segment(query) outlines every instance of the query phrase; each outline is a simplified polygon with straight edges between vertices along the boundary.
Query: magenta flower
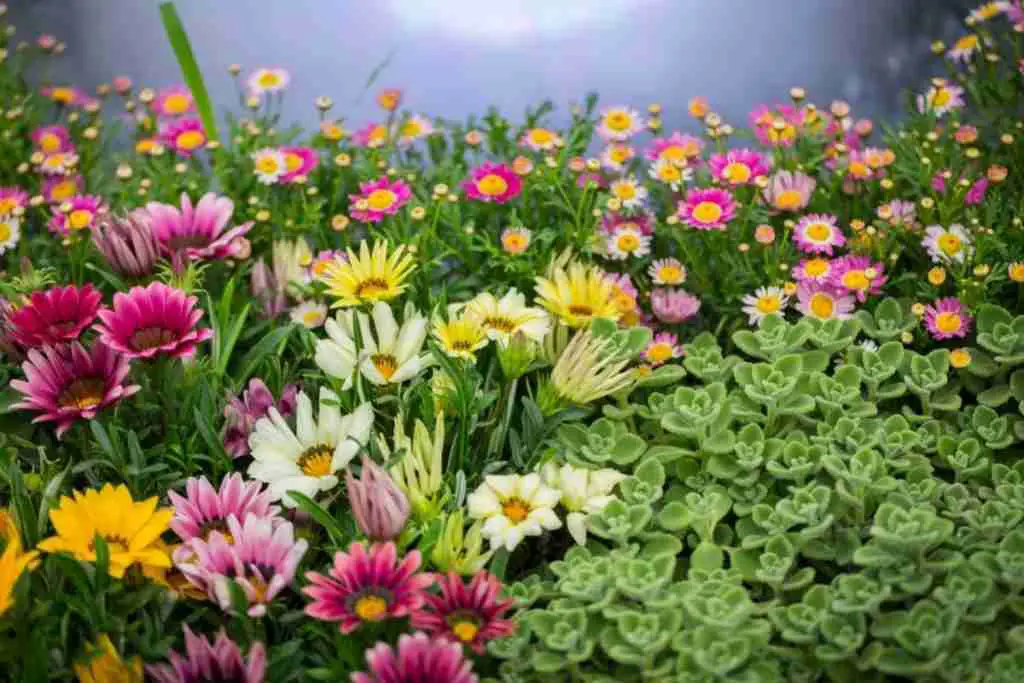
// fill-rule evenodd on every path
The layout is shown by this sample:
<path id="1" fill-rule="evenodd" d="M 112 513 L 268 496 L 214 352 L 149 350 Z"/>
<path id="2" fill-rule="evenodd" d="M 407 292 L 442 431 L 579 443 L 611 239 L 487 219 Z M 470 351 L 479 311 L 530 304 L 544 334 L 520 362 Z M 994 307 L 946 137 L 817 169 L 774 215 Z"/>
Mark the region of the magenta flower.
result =
<path id="1" fill-rule="evenodd" d="M 336 552 L 333 566 L 326 576 L 313 571 L 305 574 L 311 584 L 302 591 L 314 601 L 304 609 L 307 615 L 326 621 L 338 622 L 341 633 L 351 633 L 365 622 L 373 622 L 409 616 L 423 604 L 423 594 L 433 581 L 429 575 L 416 573 L 421 561 L 420 552 L 413 550 L 399 562 L 396 546 L 392 542 L 371 545 L 368 553 L 363 543 L 351 543 L 347 552 Z"/>
<path id="2" fill-rule="evenodd" d="M 834 260 L 831 264 L 831 284 L 839 290 L 845 293 L 854 295 L 858 301 L 862 303 L 871 295 L 880 294 L 882 285 L 888 280 L 884 274 L 884 265 L 879 262 L 873 262 L 869 257 L 849 255 Z"/>
<path id="3" fill-rule="evenodd" d="M 137 392 L 140 386 L 123 384 L 129 372 L 129 360 L 104 344 L 97 342 L 88 351 L 76 342 L 69 345 L 47 346 L 40 350 L 32 348 L 21 368 L 27 380 L 12 380 L 9 385 L 25 397 L 12 408 L 40 412 L 33 422 L 55 422 L 56 432 L 58 439 L 78 420 L 92 420 L 101 409 Z"/>
<path id="4" fill-rule="evenodd" d="M 359 529 L 372 541 L 389 541 L 397 538 L 401 532 L 410 513 L 410 504 L 406 497 L 387 473 L 364 455 L 362 459 L 361 479 L 356 479 L 349 468 L 346 474 L 346 485 L 353 514 Z"/>
<path id="5" fill-rule="evenodd" d="M 700 138 L 687 134 L 683 134 L 677 131 L 666 138 L 660 137 L 653 139 L 644 151 L 645 158 L 650 161 L 665 159 L 675 164 L 680 165 L 690 163 L 699 158 L 702 152 L 704 143 Z"/>
<path id="6" fill-rule="evenodd" d="M 726 154 L 715 154 L 710 157 L 709 164 L 713 177 L 724 184 L 734 186 L 746 185 L 755 183 L 758 178 L 766 176 L 770 170 L 769 165 L 761 154 L 746 148 L 729 150 Z"/>
<path id="7" fill-rule="evenodd" d="M 944 194 L 947 188 L 946 181 L 944 174 L 947 171 L 940 171 L 933 176 L 930 182 L 931 189 L 940 194 Z"/>
<path id="8" fill-rule="evenodd" d="M 244 481 L 241 474 L 236 472 L 224 478 L 221 482 L 219 490 L 215 490 L 206 476 L 187 479 L 185 497 L 174 491 L 168 491 L 169 500 L 175 509 L 175 515 L 170 527 L 182 541 L 188 542 L 194 538 L 209 542 L 212 531 L 227 533 L 227 517 L 234 516 L 242 525 L 249 516 L 264 518 L 275 516 L 280 510 L 272 504 L 273 500 L 258 481 Z"/>
<path id="9" fill-rule="evenodd" d="M 388 135 L 388 129 L 382 124 L 374 122 L 370 122 L 360 129 L 354 132 L 352 138 L 353 144 L 359 147 L 374 148 L 380 147 L 387 141 Z"/>
<path id="10" fill-rule="evenodd" d="M 677 335 L 667 332 L 662 332 L 653 336 L 653 337 L 641 354 L 643 359 L 649 364 L 656 367 L 674 358 L 680 358 L 683 354 L 683 349 L 679 342 Z"/>
<path id="11" fill-rule="evenodd" d="M 34 292 L 27 303 L 11 313 L 8 319 L 13 340 L 24 348 L 28 349 L 77 340 L 81 334 L 95 319 L 100 307 L 101 295 L 90 283 L 80 288 L 70 285 Z"/>
<path id="12" fill-rule="evenodd" d="M 101 198 L 93 195 L 78 195 L 70 198 L 67 202 L 67 206 L 62 206 L 60 210 L 55 210 L 48 226 L 51 232 L 65 236 L 91 228 L 95 224 L 98 217 L 105 213 L 106 209 Z"/>
<path id="13" fill-rule="evenodd" d="M 294 182 L 296 178 L 307 176 L 319 164 L 319 156 L 314 148 L 299 146 L 286 146 L 279 149 L 284 158 L 286 167 L 278 182 L 283 184 Z"/>
<path id="14" fill-rule="evenodd" d="M 796 281 L 800 283 L 806 282 L 820 284 L 828 284 L 832 282 L 832 277 L 834 268 L 832 260 L 821 257 L 817 257 L 809 259 L 802 259 L 793 270 L 793 276 Z"/>
<path id="15" fill-rule="evenodd" d="M 11 214 L 17 209 L 27 209 L 30 198 L 29 193 L 18 187 L 12 186 L 0 187 L 0 216 Z"/>
<path id="16" fill-rule="evenodd" d="M 225 611 L 231 607 L 231 581 L 239 586 L 247 597 L 249 616 L 263 616 L 272 600 L 292 582 L 296 570 L 309 545 L 305 539 L 295 540 L 293 524 L 279 519 L 250 515 L 242 523 L 233 514 L 227 517 L 227 534 L 214 530 L 205 541 L 195 536 L 190 542 L 190 553 L 186 560 L 177 564 L 178 568 L 193 585 L 203 591 Z"/>
<path id="17" fill-rule="evenodd" d="M 647 211 L 641 211 L 630 215 L 616 212 L 606 212 L 601 221 L 601 229 L 610 236 L 623 229 L 632 229 L 644 235 L 654 235 L 655 217 Z"/>
<path id="18" fill-rule="evenodd" d="M 964 200 L 964 204 L 970 206 L 981 204 L 984 200 L 987 189 L 989 185 L 989 180 L 983 176 L 973 183 L 965 195 Z"/>
<path id="19" fill-rule="evenodd" d="M 263 643 L 256 643 L 250 647 L 248 655 L 244 658 L 238 645 L 228 637 L 223 629 L 219 631 L 215 640 L 212 644 L 207 637 L 194 634 L 186 624 L 184 630 L 186 652 L 184 656 L 173 650 L 168 652 L 169 664 L 153 664 L 145 666 L 149 677 L 157 683 L 204 683 L 210 681 L 229 681 L 235 683 L 263 683 L 266 669 L 266 655 Z"/>
<path id="20" fill-rule="evenodd" d="M 40 89 L 42 96 L 47 98 L 60 105 L 71 107 L 85 107 L 98 101 L 89 95 L 83 90 L 74 86 L 45 86 Z"/>
<path id="21" fill-rule="evenodd" d="M 726 226 L 735 216 L 736 204 L 731 193 L 726 190 L 714 188 L 693 189 L 688 192 L 685 200 L 679 203 L 677 214 L 680 219 L 688 225 L 700 230 L 725 230 Z"/>
<path id="22" fill-rule="evenodd" d="M 141 219 L 137 216 L 113 217 L 108 214 L 100 218 L 92 229 L 92 240 L 97 249 L 103 256 L 111 270 L 123 276 L 131 278 L 142 278 L 152 274 L 160 255 L 160 247 L 147 221 Z"/>
<path id="23" fill-rule="evenodd" d="M 213 193 L 204 194 L 194 207 L 188 195 L 183 193 L 181 197 L 181 207 L 151 201 L 143 208 L 132 212 L 132 217 L 147 222 L 163 253 L 170 255 L 182 253 L 192 261 L 223 259 L 233 256 L 234 242 L 249 232 L 253 225 L 251 221 L 227 229 L 233 213 L 234 204 L 228 197 L 219 197 Z"/>
<path id="24" fill-rule="evenodd" d="M 22 350 L 13 339 L 13 327 L 10 322 L 10 317 L 14 312 L 14 307 L 4 298 L 0 296 L 0 353 L 6 355 L 8 359 L 13 362 L 20 362 L 25 358 Z"/>
<path id="25" fill-rule="evenodd" d="M 462 185 L 468 197 L 482 201 L 503 204 L 509 202 L 521 193 L 522 184 L 520 179 L 511 168 L 503 164 L 487 162 L 471 170 L 469 178 L 463 181 Z"/>
<path id="26" fill-rule="evenodd" d="M 190 90 L 184 85 L 179 84 L 160 89 L 151 104 L 152 111 L 160 118 L 175 117 L 195 112 L 194 100 Z"/>
<path id="27" fill-rule="evenodd" d="M 798 126 L 802 125 L 803 119 L 801 112 L 791 105 L 779 105 L 771 106 L 763 104 L 756 106 L 749 116 L 752 129 L 759 142 L 765 145 L 788 147 L 795 143 L 798 131 Z"/>
<path id="28" fill-rule="evenodd" d="M 440 639 L 432 639 L 423 633 L 404 634 L 399 637 L 397 652 L 382 641 L 365 653 L 369 672 L 352 673 L 351 683 L 477 683 L 479 679 L 473 672 L 471 662 L 466 660 L 459 645 Z"/>
<path id="29" fill-rule="evenodd" d="M 183 118 L 166 123 L 160 134 L 161 142 L 181 156 L 188 157 L 206 145 L 208 138 L 200 120 L 196 118 Z"/>
<path id="30" fill-rule="evenodd" d="M 283 417 L 290 416 L 296 409 L 298 388 L 295 384 L 289 384 L 284 387 L 280 401 L 275 403 L 272 393 L 260 378 L 252 378 L 241 398 L 229 394 L 227 404 L 224 409 L 226 424 L 224 439 L 225 450 L 234 458 L 242 457 L 249 453 L 248 439 L 257 421 L 267 415 L 271 407 L 275 407 Z"/>
<path id="31" fill-rule="evenodd" d="M 74 152 L 74 147 L 70 135 L 65 127 L 60 125 L 49 125 L 40 127 L 32 131 L 31 136 L 32 141 L 38 150 L 46 154 L 50 154 L 60 152 Z"/>
<path id="32" fill-rule="evenodd" d="M 937 300 L 932 304 L 925 307 L 924 322 L 929 334 L 936 340 L 943 340 L 953 338 L 964 338 L 969 334 L 973 319 L 961 302 L 956 297 L 948 297 Z"/>
<path id="33" fill-rule="evenodd" d="M 58 203 L 70 200 L 84 189 L 84 182 L 81 176 L 77 175 L 49 175 L 44 177 L 42 187 L 42 194 L 46 201 L 52 203 Z"/>
<path id="34" fill-rule="evenodd" d="M 800 219 L 794 229 L 792 239 L 801 252 L 815 254 L 822 253 L 832 256 L 834 248 L 842 247 L 846 242 L 845 236 L 837 225 L 837 218 L 830 214 L 808 214 Z"/>
<path id="35" fill-rule="evenodd" d="M 681 323 L 695 316 L 701 307 L 700 299 L 681 289 L 656 288 L 652 291 L 651 296 L 652 310 L 659 321 L 666 323 Z"/>
<path id="36" fill-rule="evenodd" d="M 209 329 L 197 329 L 196 325 L 202 317 L 204 311 L 196 307 L 197 298 L 159 282 L 154 282 L 146 287 L 134 287 L 127 293 L 118 292 L 114 296 L 112 309 L 99 310 L 100 323 L 94 327 L 104 342 L 130 358 L 152 358 L 158 355 L 167 355 L 177 358 L 189 357 L 195 353 L 197 345 L 213 336 L 213 331 Z"/>
<path id="37" fill-rule="evenodd" d="M 479 571 L 467 586 L 455 572 L 435 577 L 441 591 L 440 595 L 426 594 L 424 608 L 412 614 L 412 626 L 434 636 L 470 647 L 478 654 L 483 654 L 485 645 L 488 641 L 508 636 L 515 632 L 516 624 L 512 621 L 501 616 L 513 606 L 513 600 L 502 601 L 497 598 L 503 585 L 496 577 L 485 571 Z"/>
<path id="38" fill-rule="evenodd" d="M 391 181 L 385 176 L 371 182 L 360 183 L 360 193 L 349 195 L 352 206 L 350 210 L 351 217 L 357 220 L 370 223 L 376 223 L 382 221 L 386 216 L 396 214 L 400 208 L 411 200 L 412 194 L 410 187 L 402 180 Z"/>

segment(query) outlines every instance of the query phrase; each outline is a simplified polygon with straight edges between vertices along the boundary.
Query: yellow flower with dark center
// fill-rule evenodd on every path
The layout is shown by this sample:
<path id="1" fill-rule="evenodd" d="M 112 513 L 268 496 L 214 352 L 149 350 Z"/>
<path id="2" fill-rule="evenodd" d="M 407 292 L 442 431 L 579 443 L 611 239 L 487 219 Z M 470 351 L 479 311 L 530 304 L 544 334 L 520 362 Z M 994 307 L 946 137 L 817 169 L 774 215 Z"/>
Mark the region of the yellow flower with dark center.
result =
<path id="1" fill-rule="evenodd" d="M 108 636 L 104 634 L 98 637 L 95 642 L 86 646 L 85 653 L 79 662 L 74 665 L 74 669 L 80 683 L 143 683 L 143 662 L 138 656 L 127 661 L 123 660 Z"/>
<path id="2" fill-rule="evenodd" d="M 337 299 L 331 307 L 346 307 L 394 299 L 402 293 L 407 286 L 403 283 L 416 266 L 413 257 L 402 245 L 389 254 L 387 242 L 377 241 L 371 251 L 367 241 L 362 241 L 358 255 L 350 247 L 347 260 L 336 260 L 324 268 L 324 272 L 319 279 L 327 285 L 327 294 Z"/>
<path id="3" fill-rule="evenodd" d="M 13 590 L 18 580 L 24 571 L 33 569 L 38 563 L 36 551 L 22 552 L 20 533 L 17 528 L 12 517 L 4 510 L 0 510 L 0 536 L 5 544 L 0 559 L 0 616 L 13 605 Z"/>
<path id="4" fill-rule="evenodd" d="M 571 327 L 579 328 L 589 324 L 595 318 L 603 318 L 615 321 L 622 315 L 615 303 L 614 286 L 601 269 L 595 266 L 588 267 L 580 263 L 571 263 L 567 270 L 561 267 L 554 267 L 548 277 L 537 277 L 535 289 L 538 299 L 538 303 Z"/>
<path id="5" fill-rule="evenodd" d="M 475 362 L 475 352 L 485 346 L 489 340 L 485 329 L 476 318 L 464 317 L 445 321 L 437 317 L 433 323 L 433 335 L 443 351 L 449 356 Z"/>
<path id="6" fill-rule="evenodd" d="M 109 554 L 109 574 L 120 579 L 131 565 L 138 564 L 145 571 L 151 569 L 168 569 L 171 565 L 171 559 L 166 549 L 160 542 L 160 535 L 166 531 L 174 513 L 170 508 L 157 508 L 158 499 L 154 497 L 138 502 L 134 501 L 127 487 L 123 485 L 115 487 L 108 483 L 100 490 L 75 491 L 72 498 L 62 496 L 59 508 L 50 511 L 50 519 L 57 534 L 39 543 L 39 549 L 48 552 L 62 552 L 70 554 L 80 561 L 96 562 L 96 536 L 105 541 Z"/>

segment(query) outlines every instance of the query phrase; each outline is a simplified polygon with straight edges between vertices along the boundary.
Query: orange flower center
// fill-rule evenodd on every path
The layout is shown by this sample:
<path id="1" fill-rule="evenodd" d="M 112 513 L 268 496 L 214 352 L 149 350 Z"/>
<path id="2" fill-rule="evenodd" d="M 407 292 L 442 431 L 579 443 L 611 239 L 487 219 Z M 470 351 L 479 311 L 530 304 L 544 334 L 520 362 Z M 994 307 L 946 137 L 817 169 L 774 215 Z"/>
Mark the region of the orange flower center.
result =
<path id="1" fill-rule="evenodd" d="M 607 115 L 606 120 L 606 125 L 612 130 L 621 132 L 629 128 L 632 122 L 630 115 L 625 112 L 612 112 Z"/>
<path id="2" fill-rule="evenodd" d="M 513 497 L 504 502 L 502 508 L 504 516 L 513 522 L 517 524 L 527 519 L 531 511 L 529 504 L 519 498 Z"/>
<path id="3" fill-rule="evenodd" d="M 834 309 L 834 302 L 832 298 L 826 294 L 822 293 L 815 293 L 811 299 L 809 308 L 814 316 L 821 319 L 828 319 L 832 317 Z"/>
<path id="4" fill-rule="evenodd" d="M 332 471 L 333 449 L 329 444 L 317 444 L 304 452 L 296 462 L 304 475 L 312 477 L 322 477 L 330 475 Z"/>
<path id="5" fill-rule="evenodd" d="M 645 355 L 648 360 L 654 363 L 663 363 L 673 357 L 673 349 L 670 344 L 663 342 L 658 342 L 653 344 L 646 350 Z"/>
<path id="6" fill-rule="evenodd" d="M 825 242 L 831 237 L 832 233 L 831 227 L 829 225 L 822 223 L 812 223 L 805 228 L 805 236 L 809 239 L 815 242 Z"/>
<path id="7" fill-rule="evenodd" d="M 781 302 L 778 296 L 769 294 L 759 297 L 756 303 L 756 307 L 758 311 L 764 314 L 770 314 L 778 312 L 781 307 Z"/>
<path id="8" fill-rule="evenodd" d="M 951 233 L 945 233 L 936 241 L 941 251 L 948 256 L 953 256 L 960 252 L 962 242 L 959 237 Z"/>
<path id="9" fill-rule="evenodd" d="M 397 370 L 398 366 L 398 362 L 396 357 L 390 354 L 373 354 L 371 357 L 371 362 L 385 380 L 390 380 Z"/>
<path id="10" fill-rule="evenodd" d="M 709 224 L 717 222 L 721 217 L 723 213 L 722 207 L 717 203 L 709 201 L 702 201 L 696 205 L 692 212 L 692 216 L 700 223 Z"/>
<path id="11" fill-rule="evenodd" d="M 182 133 L 175 138 L 175 143 L 178 148 L 187 151 L 191 151 L 203 145 L 206 141 L 206 137 L 202 132 L 194 130 L 190 130 Z"/>
<path id="12" fill-rule="evenodd" d="M 803 202 L 801 194 L 798 191 L 790 189 L 779 193 L 775 199 L 775 208 L 782 210 L 796 210 L 801 206 Z"/>
<path id="13" fill-rule="evenodd" d="M 748 182 L 752 174 L 751 169 L 745 163 L 739 162 L 730 162 L 723 170 L 723 177 L 732 184 L 742 184 Z"/>
<path id="14" fill-rule="evenodd" d="M 375 621 L 381 619 L 386 613 L 388 608 L 388 604 L 386 599 L 380 596 L 371 594 L 360 597 L 355 602 L 353 610 L 358 617 L 364 621 Z"/>
<path id="15" fill-rule="evenodd" d="M 59 137 L 52 133 L 45 133 L 39 138 L 40 146 L 43 151 L 47 153 L 58 152 L 61 146 L 61 141 Z"/>
<path id="16" fill-rule="evenodd" d="M 372 277 L 361 281 L 357 286 L 354 293 L 357 298 L 362 298 L 370 300 L 374 300 L 386 294 L 389 290 L 388 282 L 382 278 L 376 278 Z"/>
<path id="17" fill-rule="evenodd" d="M 81 209 L 70 212 L 68 219 L 69 228 L 76 230 L 80 230 L 89 226 L 93 218 L 93 213 L 88 210 Z"/>
<path id="18" fill-rule="evenodd" d="M 107 388 L 103 379 L 94 377 L 76 379 L 65 388 L 58 398 L 58 404 L 62 407 L 83 410 L 94 408 L 101 403 Z"/>
<path id="19" fill-rule="evenodd" d="M 961 329 L 962 322 L 960 314 L 952 312 L 943 312 L 935 316 L 935 325 L 942 333 L 954 333 Z"/>
<path id="20" fill-rule="evenodd" d="M 870 280 L 863 270 L 852 270 L 843 274 L 842 281 L 845 288 L 852 290 L 865 290 L 869 288 L 871 284 Z"/>
<path id="21" fill-rule="evenodd" d="M 508 190 L 508 184 L 505 179 L 494 173 L 486 175 L 478 181 L 477 188 L 480 193 L 491 197 L 500 195 L 504 193 Z"/>
<path id="22" fill-rule="evenodd" d="M 388 209 L 395 204 L 398 198 L 395 192 L 385 189 L 378 189 L 371 192 L 366 198 L 367 204 L 372 210 L 379 211 L 383 211 Z"/>
<path id="23" fill-rule="evenodd" d="M 164 109 L 167 113 L 176 114 L 181 114 L 187 112 L 191 105 L 191 98 L 183 94 L 178 93 L 167 96 L 164 100 Z"/>

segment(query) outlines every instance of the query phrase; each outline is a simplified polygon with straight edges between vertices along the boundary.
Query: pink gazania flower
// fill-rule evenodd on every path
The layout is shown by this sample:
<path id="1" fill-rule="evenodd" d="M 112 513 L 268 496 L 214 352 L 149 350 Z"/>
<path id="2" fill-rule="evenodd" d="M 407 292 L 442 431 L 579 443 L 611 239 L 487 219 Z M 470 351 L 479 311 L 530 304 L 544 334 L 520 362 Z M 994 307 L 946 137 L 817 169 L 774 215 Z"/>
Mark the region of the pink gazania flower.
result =
<path id="1" fill-rule="evenodd" d="M 855 306 L 853 297 L 839 292 L 829 285 L 817 285 L 805 282 L 799 285 L 797 289 L 798 308 L 804 316 L 820 320 L 830 320 L 834 319 L 843 320 L 850 318 Z"/>
<path id="2" fill-rule="evenodd" d="M 792 271 L 794 279 L 798 282 L 803 283 L 803 282 L 820 284 L 826 284 L 831 282 L 834 269 L 833 262 L 829 259 L 821 257 L 816 257 L 808 259 L 802 259 Z"/>
<path id="3" fill-rule="evenodd" d="M 882 285 L 888 280 L 884 274 L 884 265 L 879 262 L 873 262 L 869 257 L 848 255 L 837 259 L 832 262 L 831 284 L 840 291 L 854 295 L 858 302 L 864 303 L 869 295 L 880 294 Z"/>
<path id="4" fill-rule="evenodd" d="M 362 128 L 354 132 L 352 138 L 353 144 L 359 147 L 372 148 L 377 148 L 382 146 L 388 141 L 388 130 L 385 125 L 375 122 L 371 122 Z"/>
<path id="5" fill-rule="evenodd" d="M 691 164 L 700 158 L 703 148 L 703 140 L 694 136 L 676 131 L 666 138 L 662 137 L 654 138 L 644 151 L 645 158 L 650 161 L 666 160 L 680 166 Z"/>
<path id="6" fill-rule="evenodd" d="M 631 229 L 645 235 L 654 235 L 655 217 L 648 211 L 642 210 L 631 214 L 615 212 L 607 212 L 602 217 L 600 227 L 606 234 L 611 235 L 623 229 Z"/>
<path id="7" fill-rule="evenodd" d="M 693 189 L 688 192 L 685 200 L 679 203 L 677 213 L 678 217 L 688 225 L 700 230 L 725 230 L 727 224 L 735 217 L 736 203 L 731 193 L 727 190 L 715 188 Z"/>
<path id="8" fill-rule="evenodd" d="M 221 482 L 219 490 L 215 490 L 206 476 L 186 479 L 184 496 L 172 490 L 168 492 L 168 497 L 176 512 L 170 527 L 184 543 L 196 538 L 208 542 L 212 532 L 227 533 L 227 519 L 233 515 L 242 524 L 250 516 L 265 518 L 276 516 L 279 511 L 272 498 L 259 481 L 244 481 L 241 474 L 236 472 L 224 478 Z"/>
<path id="9" fill-rule="evenodd" d="M 152 274 L 160 257 L 160 248 L 147 222 L 131 216 L 115 217 L 108 214 L 99 219 L 92 229 L 92 241 L 112 271 L 128 278 L 142 278 Z"/>
<path id="10" fill-rule="evenodd" d="M 293 581 L 295 572 L 308 547 L 306 539 L 295 540 L 292 523 L 278 519 L 248 515 L 243 524 L 234 515 L 227 518 L 227 534 L 212 530 L 207 541 L 194 538 L 189 544 L 194 554 L 176 566 L 193 585 L 204 592 L 224 610 L 231 608 L 231 583 L 238 585 L 246 595 L 249 606 L 247 612 L 250 616 L 259 617 L 266 614 L 267 607 L 279 593 Z"/>
<path id="11" fill-rule="evenodd" d="M 642 353 L 644 360 L 649 364 L 653 366 L 658 366 L 672 359 L 681 357 L 683 354 L 683 350 L 676 335 L 665 331 L 654 336 Z"/>
<path id="12" fill-rule="evenodd" d="M 701 308 L 701 302 L 699 298 L 681 289 L 655 288 L 651 294 L 651 301 L 653 313 L 658 320 L 664 323 L 681 323 L 695 316 Z"/>
<path id="13" fill-rule="evenodd" d="M 84 189 L 84 182 L 82 176 L 76 174 L 74 175 L 49 175 L 44 177 L 42 187 L 42 194 L 45 200 L 50 203 L 59 203 L 70 200 L 74 196 L 79 194 Z"/>
<path id="14" fill-rule="evenodd" d="M 177 358 L 187 358 L 195 353 L 197 345 L 213 336 L 212 329 L 197 329 L 196 325 L 202 317 L 204 311 L 196 306 L 198 298 L 159 282 L 154 282 L 146 287 L 134 287 L 127 293 L 119 292 L 114 295 L 113 308 L 98 311 L 101 322 L 94 327 L 105 343 L 130 358 L 152 358 L 158 355 L 166 355 Z"/>
<path id="15" fill-rule="evenodd" d="M 73 285 L 58 287 L 32 293 L 27 303 L 14 311 L 8 318 L 11 338 L 24 349 L 30 349 L 77 340 L 85 329 L 94 321 L 99 310 L 102 296 L 90 283 L 80 288 Z"/>
<path id="16" fill-rule="evenodd" d="M 713 154 L 709 160 L 709 166 L 713 177 L 724 184 L 734 186 L 754 184 L 758 178 L 766 176 L 769 172 L 770 168 L 764 157 L 758 152 L 744 148 L 730 150 L 724 154 Z"/>
<path id="17" fill-rule="evenodd" d="M 385 175 L 375 181 L 360 183 L 360 193 L 348 195 L 351 202 L 350 215 L 355 220 L 370 223 L 377 223 L 383 220 L 386 216 L 394 215 L 412 199 L 412 193 L 410 187 L 402 180 L 391 180 Z"/>
<path id="18" fill-rule="evenodd" d="M 351 674 L 351 683 L 478 683 L 478 678 L 473 672 L 472 663 L 465 659 L 461 646 L 442 639 L 431 639 L 424 633 L 402 634 L 398 640 L 397 650 L 392 649 L 387 643 L 379 642 L 365 654 L 369 672 L 359 672 Z"/>
<path id="19" fill-rule="evenodd" d="M 334 557 L 334 563 L 327 575 L 311 572 L 305 573 L 310 584 L 302 591 L 314 601 L 304 608 L 307 615 L 324 621 L 339 622 L 339 630 L 347 635 L 364 623 L 406 617 L 420 608 L 424 600 L 424 592 L 434 580 L 427 574 L 416 574 L 421 562 L 420 552 L 412 550 L 399 562 L 395 543 L 374 544 L 367 550 L 363 543 L 351 543 L 347 552 L 337 552 Z"/>
<path id="20" fill-rule="evenodd" d="M 68 211 L 55 210 L 47 226 L 51 232 L 67 237 L 74 233 L 88 230 L 94 226 L 98 217 L 107 211 L 101 198 L 93 195 L 79 195 L 68 200 L 67 205 L 59 207 Z"/>
<path id="21" fill-rule="evenodd" d="M 989 180 L 983 176 L 973 183 L 965 195 L 964 200 L 964 205 L 972 206 L 981 204 L 984 200 L 987 189 L 989 185 Z"/>
<path id="22" fill-rule="evenodd" d="M 27 209 L 30 197 L 29 193 L 16 186 L 0 186 L 0 216 L 4 216 L 12 214 L 17 209 Z"/>
<path id="23" fill-rule="evenodd" d="M 797 212 L 805 208 L 808 204 L 816 186 L 816 180 L 801 172 L 780 171 L 770 176 L 768 185 L 763 189 L 763 196 L 770 207 L 777 211 Z"/>
<path id="24" fill-rule="evenodd" d="M 51 154 L 61 152 L 74 152 L 74 147 L 70 135 L 65 127 L 60 125 L 49 125 L 36 128 L 31 134 L 31 139 L 36 148 L 45 154 Z"/>
<path id="25" fill-rule="evenodd" d="M 250 231 L 253 225 L 252 220 L 226 230 L 233 213 L 234 204 L 230 198 L 218 196 L 211 192 L 202 196 L 195 206 L 186 193 L 181 194 L 181 207 L 152 201 L 143 208 L 132 212 L 131 216 L 148 224 L 163 253 L 169 256 L 182 255 L 193 261 L 218 260 L 235 256 L 234 243 Z"/>
<path id="26" fill-rule="evenodd" d="M 151 104 L 151 109 L 157 117 L 164 118 L 176 117 L 195 112 L 194 100 L 191 91 L 184 85 L 179 84 L 160 89 Z"/>
<path id="27" fill-rule="evenodd" d="M 101 342 L 94 343 L 88 351 L 78 341 L 68 345 L 58 345 L 29 350 L 25 362 L 20 366 L 27 380 L 11 380 L 10 386 L 23 395 L 23 399 L 11 408 L 40 412 L 33 422 L 55 422 L 58 440 L 78 420 L 91 420 L 102 409 L 136 393 L 141 387 L 123 384 L 129 372 L 129 360 Z"/>
<path id="28" fill-rule="evenodd" d="M 280 149 L 285 161 L 285 170 L 279 180 L 281 184 L 293 183 L 297 177 L 308 177 L 309 173 L 319 164 L 319 155 L 313 148 L 301 146 L 287 146 Z"/>
<path id="29" fill-rule="evenodd" d="M 927 330 L 934 339 L 939 341 L 954 338 L 963 338 L 969 334 L 973 319 L 958 298 L 948 297 L 936 300 L 933 304 L 926 306 L 923 319 Z"/>
<path id="30" fill-rule="evenodd" d="M 801 252 L 814 254 L 821 253 L 832 255 L 833 249 L 844 245 L 846 240 L 842 232 L 836 224 L 836 217 L 830 214 L 808 214 L 800 219 L 794 229 L 792 237 L 794 242 Z"/>
<path id="31" fill-rule="evenodd" d="M 188 157 L 206 145 L 208 138 L 200 120 L 195 118 L 183 118 L 166 124 L 160 134 L 160 138 L 163 143 L 181 156 Z"/>
<path id="32" fill-rule="evenodd" d="M 276 402 L 266 384 L 260 378 L 252 378 L 241 397 L 229 394 L 227 404 L 224 409 L 224 415 L 226 422 L 224 437 L 225 450 L 235 459 L 247 455 L 250 451 L 248 440 L 257 420 L 267 416 L 271 407 L 275 408 L 285 418 L 294 413 L 297 406 L 298 385 L 289 384 L 284 387 L 280 400 Z"/>
<path id="33" fill-rule="evenodd" d="M 503 204 L 515 198 L 520 194 L 522 185 L 521 180 L 509 166 L 491 162 L 487 162 L 472 170 L 469 178 L 462 182 L 463 187 L 466 191 L 468 197 L 482 201 Z"/>
<path id="34" fill-rule="evenodd" d="M 460 576 L 453 572 L 436 576 L 436 582 L 441 591 L 440 595 L 426 593 L 424 608 L 412 614 L 411 625 L 415 628 L 424 631 L 432 636 L 470 647 L 477 654 L 484 654 L 486 642 L 515 633 L 516 627 L 514 621 L 501 617 L 514 605 L 512 600 L 498 600 L 503 585 L 495 576 L 485 571 L 479 571 L 466 585 Z"/>
<path id="35" fill-rule="evenodd" d="M 264 644 L 257 642 L 251 646 L 247 656 L 243 656 L 238 644 L 231 640 L 222 628 L 213 643 L 205 636 L 194 634 L 187 626 L 183 625 L 186 651 L 184 656 L 173 650 L 167 652 L 169 664 L 148 664 L 145 671 L 155 683 L 199 683 L 203 681 L 230 681 L 234 683 L 263 683 L 266 669 L 266 654 Z"/>

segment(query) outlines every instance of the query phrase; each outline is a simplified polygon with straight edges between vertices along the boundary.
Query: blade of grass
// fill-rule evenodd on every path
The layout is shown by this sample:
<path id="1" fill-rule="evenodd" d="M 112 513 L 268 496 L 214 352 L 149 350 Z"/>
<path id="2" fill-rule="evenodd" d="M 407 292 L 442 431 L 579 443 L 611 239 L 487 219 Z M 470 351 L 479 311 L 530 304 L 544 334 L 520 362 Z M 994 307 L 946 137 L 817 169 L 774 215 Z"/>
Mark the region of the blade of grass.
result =
<path id="1" fill-rule="evenodd" d="M 215 141 L 219 140 L 212 104 L 189 40 L 173 2 L 162 2 L 159 7 L 162 23 L 182 72 L 185 83 L 191 92 L 196 109 L 206 131 L 207 139 Z"/>

